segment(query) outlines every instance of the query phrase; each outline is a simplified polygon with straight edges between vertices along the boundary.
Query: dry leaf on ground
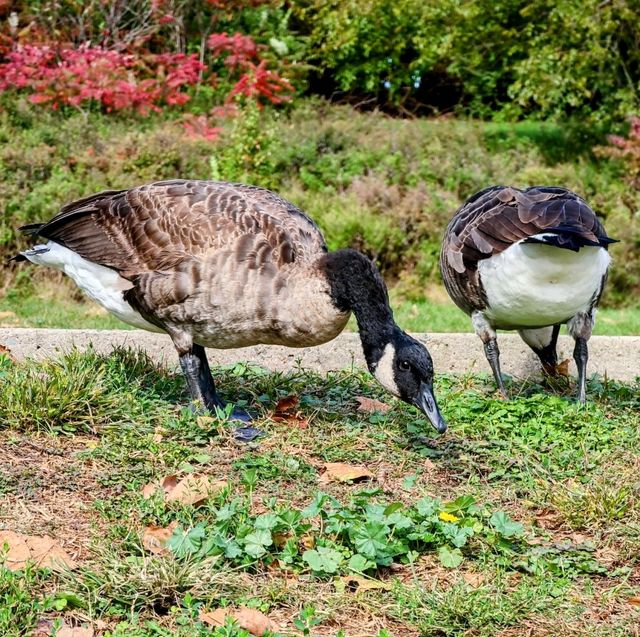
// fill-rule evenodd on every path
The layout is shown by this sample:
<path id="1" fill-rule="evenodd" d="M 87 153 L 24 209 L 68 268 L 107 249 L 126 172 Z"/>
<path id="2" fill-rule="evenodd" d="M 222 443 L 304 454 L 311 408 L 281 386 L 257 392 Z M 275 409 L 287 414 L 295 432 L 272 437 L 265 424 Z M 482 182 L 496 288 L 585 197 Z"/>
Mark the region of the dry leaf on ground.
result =
<path id="1" fill-rule="evenodd" d="M 227 483 L 223 481 L 214 480 L 211 476 L 190 474 L 180 480 L 174 475 L 165 477 L 160 480 L 145 485 L 142 490 L 143 498 L 148 499 L 159 490 L 162 491 L 167 502 L 179 502 L 183 504 L 190 504 L 195 505 L 205 501 L 211 492 L 218 491 L 226 487 Z"/>
<path id="2" fill-rule="evenodd" d="M 199 619 L 208 625 L 216 627 L 224 626 L 227 617 L 229 616 L 236 620 L 239 626 L 257 637 L 261 637 L 269 630 L 273 632 L 279 629 L 278 625 L 265 615 L 257 610 L 245 607 L 241 607 L 237 609 L 220 608 L 210 612 L 206 612 L 200 611 Z"/>
<path id="3" fill-rule="evenodd" d="M 483 575 L 479 573 L 469 572 L 463 572 L 462 575 L 463 580 L 470 586 L 473 588 L 477 588 L 482 585 L 486 581 Z"/>
<path id="4" fill-rule="evenodd" d="M 354 481 L 373 478 L 374 476 L 365 466 L 354 466 L 343 463 L 325 463 L 325 472 L 319 477 L 319 482 L 326 484 L 333 481 L 343 482 Z"/>
<path id="5" fill-rule="evenodd" d="M 70 627 L 64 623 L 55 633 L 56 637 L 94 637 L 94 632 L 93 628 Z M 54 622 L 50 620 L 45 620 L 43 619 L 39 621 L 37 626 L 30 636 L 31 637 L 50 637 L 54 632 Z"/>
<path id="6" fill-rule="evenodd" d="M 5 563 L 6 567 L 11 570 L 22 570 L 28 562 L 33 562 L 37 567 L 47 567 L 57 571 L 65 568 L 72 569 L 76 567 L 76 563 L 60 545 L 50 536 L 30 536 L 8 531 L 0 531 L 0 548 L 6 544 L 9 548 Z"/>
<path id="7" fill-rule="evenodd" d="M 177 525 L 177 521 L 173 521 L 168 527 L 160 527 L 151 525 L 144 528 L 142 538 L 142 543 L 145 548 L 152 553 L 160 555 L 161 554 L 167 554 L 170 552 L 166 547 L 166 543 L 173 533 Z"/>
<path id="8" fill-rule="evenodd" d="M 165 495 L 174 489 L 178 483 L 178 479 L 176 475 L 170 475 L 145 485 L 142 489 L 142 494 L 145 499 L 149 499 L 159 490 L 163 491 Z"/>
<path id="9" fill-rule="evenodd" d="M 388 412 L 391 408 L 391 406 L 385 403 L 378 400 L 369 398 L 362 396 L 357 396 L 356 399 L 358 401 L 359 405 L 357 409 L 358 412 L 368 413 L 372 413 L 377 412 L 384 413 Z"/>
<path id="10" fill-rule="evenodd" d="M 570 363 L 569 359 L 565 359 L 556 364 L 556 374 L 561 376 L 570 377 L 569 367 L 569 363 Z"/>
<path id="11" fill-rule="evenodd" d="M 183 504 L 198 504 L 206 500 L 212 492 L 221 490 L 227 486 L 227 482 L 223 481 L 217 481 L 209 476 L 190 474 L 179 482 L 166 496 L 166 502 L 179 502 Z"/>
<path id="12" fill-rule="evenodd" d="M 0 355 L 5 355 L 10 360 L 15 363 L 17 360 L 12 354 L 10 349 L 6 346 L 2 344 L 0 344 Z"/>
<path id="13" fill-rule="evenodd" d="M 56 634 L 56 637 L 94 637 L 94 630 L 91 628 L 82 628 L 78 627 L 74 628 L 63 625 Z"/>
<path id="14" fill-rule="evenodd" d="M 634 606 L 636 606 L 640 607 L 640 597 L 634 597 L 636 596 L 632 597 L 629 597 L 627 600 L 628 603 Z"/>
<path id="15" fill-rule="evenodd" d="M 377 580 L 363 577 L 363 576 L 352 574 L 341 577 L 342 581 L 348 586 L 355 587 L 356 592 L 361 591 L 381 589 L 387 590 L 391 587 L 387 583 Z"/>
<path id="16" fill-rule="evenodd" d="M 279 400 L 276 405 L 274 412 L 271 418 L 274 422 L 285 422 L 295 424 L 300 428 L 307 428 L 309 423 L 298 410 L 299 398 L 293 394 Z"/>

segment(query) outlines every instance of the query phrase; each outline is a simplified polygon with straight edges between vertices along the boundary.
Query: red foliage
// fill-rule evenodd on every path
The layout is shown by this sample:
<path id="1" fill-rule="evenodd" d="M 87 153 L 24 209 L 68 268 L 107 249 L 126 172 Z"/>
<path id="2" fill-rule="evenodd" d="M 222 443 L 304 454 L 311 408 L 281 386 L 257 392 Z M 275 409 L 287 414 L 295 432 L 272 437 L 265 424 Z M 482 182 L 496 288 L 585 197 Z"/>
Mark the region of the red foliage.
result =
<path id="1" fill-rule="evenodd" d="M 292 98 L 288 95 L 278 93 L 293 92 L 294 88 L 289 82 L 275 71 L 267 69 L 267 61 L 260 58 L 259 47 L 251 37 L 236 33 L 231 36 L 224 33 L 211 34 L 207 43 L 214 54 L 228 54 L 224 59 L 224 64 L 232 71 L 243 71 L 227 98 L 227 102 L 237 95 L 243 95 L 248 98 L 255 99 L 260 106 L 262 97 L 274 104 L 282 103 Z"/>
<path id="2" fill-rule="evenodd" d="M 615 135 L 611 135 L 607 138 L 611 146 L 607 147 L 599 147 L 597 150 L 599 154 L 604 156 L 621 158 L 626 165 L 627 171 L 627 179 L 635 188 L 640 188 L 640 117 L 636 116 L 629 117 L 630 125 L 630 129 L 627 137 Z"/>
<path id="3" fill-rule="evenodd" d="M 232 69 L 249 64 L 254 60 L 258 58 L 258 46 L 251 37 L 236 32 L 232 37 L 223 32 L 219 34 L 212 34 L 208 40 L 208 45 L 214 54 L 229 53 L 223 62 Z"/>
<path id="4" fill-rule="evenodd" d="M 182 88 L 197 83 L 200 73 L 204 68 L 195 55 L 174 54 L 150 55 L 140 57 L 111 50 L 85 45 L 75 48 L 55 48 L 45 45 L 23 45 L 6 54 L 7 61 L 0 65 L 0 91 L 23 89 L 30 93 L 29 100 L 35 103 L 50 103 L 54 109 L 62 105 L 79 106 L 88 102 L 99 102 L 107 112 L 131 109 L 144 113 L 150 110 L 159 110 L 160 105 L 181 105 L 190 99 Z"/>
<path id="5" fill-rule="evenodd" d="M 294 88 L 288 81 L 277 73 L 266 68 L 266 61 L 262 60 L 258 65 L 251 64 L 248 68 L 248 72 L 244 73 L 232 89 L 228 99 L 230 99 L 239 94 L 249 98 L 255 98 L 260 105 L 260 98 L 264 97 L 272 103 L 277 104 L 291 100 L 291 95 L 276 94 L 286 91 L 293 92 Z"/>

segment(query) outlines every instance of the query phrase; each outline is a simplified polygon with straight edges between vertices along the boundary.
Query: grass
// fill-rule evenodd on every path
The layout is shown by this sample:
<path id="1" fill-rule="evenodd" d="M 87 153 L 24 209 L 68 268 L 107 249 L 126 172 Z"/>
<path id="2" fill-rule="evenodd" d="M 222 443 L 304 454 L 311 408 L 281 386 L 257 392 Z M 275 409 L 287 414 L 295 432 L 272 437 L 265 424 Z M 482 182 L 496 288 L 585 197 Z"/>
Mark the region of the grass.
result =
<path id="1" fill-rule="evenodd" d="M 55 283 L 39 285 L 41 296 L 29 295 L 13 295 L 0 300 L 0 326 L 11 327 L 101 329 L 133 329 L 110 314 L 96 304 L 74 295 L 71 285 Z M 430 298 L 423 300 L 405 300 L 400 292 L 391 289 L 391 298 L 396 320 L 405 330 L 412 332 L 473 332 L 470 319 L 448 299 L 443 288 L 432 286 L 428 292 Z M 621 308 L 605 308 L 598 310 L 595 334 L 615 336 L 640 334 L 640 308 L 631 307 Z M 353 318 L 346 329 L 353 331 L 358 329 Z"/>
<path id="2" fill-rule="evenodd" d="M 4 457 L 0 482 L 0 511 L 7 529 L 56 538 L 79 562 L 76 570 L 56 573 L 38 568 L 12 573 L 0 567 L 0 633 L 26 636 L 40 620 L 94 628 L 105 637 L 209 636 L 247 637 L 237 625 L 214 629 L 200 620 L 200 611 L 242 605 L 261 611 L 277 623 L 279 635 L 474 636 L 553 634 L 610 636 L 632 634 L 640 618 L 638 608 L 628 601 L 640 594 L 640 482 L 640 386 L 590 379 L 588 407 L 576 406 L 569 382 L 552 388 L 528 382 L 512 387 L 513 401 L 495 400 L 492 382 L 476 377 L 438 377 L 437 393 L 451 430 L 439 439 L 411 407 L 395 401 L 387 414 L 357 412 L 355 396 L 364 395 L 390 401 L 366 373 L 348 371 L 321 376 L 301 371 L 273 374 L 243 364 L 215 371 L 221 394 L 248 407 L 268 435 L 255 445 L 234 444 L 227 422 L 188 411 L 182 378 L 152 364 L 143 354 L 120 349 L 109 356 L 73 353 L 44 364 L 14 362 L 0 356 L 0 451 Z M 165 476 L 208 476 L 225 484 L 197 505 L 141 495 L 141 486 Z M 365 482 L 321 482 L 326 461 L 366 466 L 375 477 Z M 287 395 L 297 395 L 302 419 L 271 420 L 276 401 Z M 167 549 L 155 555 L 144 541 L 145 527 L 169 527 Z"/>

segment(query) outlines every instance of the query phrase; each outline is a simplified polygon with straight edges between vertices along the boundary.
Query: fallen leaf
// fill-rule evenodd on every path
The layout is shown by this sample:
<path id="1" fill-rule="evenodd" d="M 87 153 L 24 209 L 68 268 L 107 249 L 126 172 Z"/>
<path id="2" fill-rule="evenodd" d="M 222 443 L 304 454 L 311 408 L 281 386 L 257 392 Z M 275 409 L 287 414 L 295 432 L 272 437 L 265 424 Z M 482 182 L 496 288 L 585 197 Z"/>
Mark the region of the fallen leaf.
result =
<path id="1" fill-rule="evenodd" d="M 210 626 L 217 627 L 225 626 L 224 625 L 227 615 L 233 616 L 228 609 L 223 608 L 219 608 L 215 610 L 210 612 L 205 612 L 201 609 L 199 613 L 199 620 L 206 624 Z"/>
<path id="2" fill-rule="evenodd" d="M 94 632 L 92 628 L 84 628 L 76 627 L 74 628 L 64 625 L 56 632 L 56 637 L 94 637 Z"/>
<path id="3" fill-rule="evenodd" d="M 627 601 L 628 603 L 634 606 L 639 606 L 640 608 L 640 597 L 631 597 L 627 599 Z"/>
<path id="4" fill-rule="evenodd" d="M 159 480 L 145 485 L 141 490 L 144 498 L 147 499 L 151 497 L 158 491 L 162 492 L 167 502 L 179 502 L 183 504 L 191 504 L 196 505 L 206 500 L 211 492 L 219 490 L 227 486 L 227 482 L 214 480 L 211 476 L 190 474 L 179 480 L 176 475 L 167 476 Z"/>
<path id="5" fill-rule="evenodd" d="M 319 482 L 326 484 L 333 481 L 346 482 L 372 478 L 375 476 L 369 470 L 362 466 L 354 466 L 343 463 L 325 463 L 325 472 L 319 477 Z"/>
<path id="6" fill-rule="evenodd" d="M 219 491 L 227 486 L 227 482 L 223 481 L 217 481 L 209 476 L 203 475 L 190 474 L 180 481 L 166 496 L 166 502 L 179 502 L 183 504 L 190 504 L 195 505 L 205 501 L 213 491 Z"/>
<path id="7" fill-rule="evenodd" d="M 355 587 L 356 592 L 370 590 L 374 590 L 378 589 L 389 590 L 390 586 L 386 583 L 381 581 L 353 574 L 349 574 L 342 577 L 341 579 L 346 585 Z"/>
<path id="8" fill-rule="evenodd" d="M 276 405 L 274 415 L 280 414 L 284 415 L 294 413 L 297 408 L 299 404 L 299 399 L 296 395 L 291 395 L 286 397 L 279 399 Z"/>
<path id="9" fill-rule="evenodd" d="M 463 580 L 470 586 L 473 588 L 477 588 L 484 583 L 485 579 L 483 575 L 479 573 L 469 572 L 463 572 L 462 575 Z"/>
<path id="10" fill-rule="evenodd" d="M 148 484 L 142 488 L 143 498 L 148 499 L 154 495 L 157 490 L 162 490 L 165 495 L 172 491 L 178 483 L 177 475 L 170 475 Z"/>
<path id="11" fill-rule="evenodd" d="M 155 443 L 160 443 L 163 439 L 163 430 L 159 428 L 156 428 L 152 437 L 152 441 Z"/>
<path id="12" fill-rule="evenodd" d="M 299 398 L 293 394 L 279 400 L 276 405 L 274 412 L 271 418 L 274 422 L 284 422 L 296 424 L 300 428 L 307 428 L 309 423 L 297 409 L 299 402 Z"/>
<path id="13" fill-rule="evenodd" d="M 359 405 L 357 409 L 358 412 L 368 413 L 372 413 L 377 412 L 384 413 L 388 412 L 391 408 L 391 406 L 385 403 L 378 400 L 369 398 L 362 396 L 356 396 L 356 400 L 358 401 Z"/>
<path id="14" fill-rule="evenodd" d="M 568 377 L 570 375 L 569 370 L 569 359 L 565 359 L 557 364 L 556 367 L 556 374 L 562 376 Z"/>
<path id="15" fill-rule="evenodd" d="M 166 547 L 166 543 L 173 533 L 177 525 L 177 521 L 173 521 L 168 527 L 160 527 L 153 525 L 148 526 L 144 528 L 142 538 L 142 543 L 145 548 L 152 553 L 160 555 L 161 554 L 167 554 L 170 552 Z"/>
<path id="16" fill-rule="evenodd" d="M 10 360 L 15 363 L 17 362 L 17 359 L 11 354 L 11 350 L 9 348 L 2 344 L 0 344 L 0 356 L 4 355 Z"/>
<path id="17" fill-rule="evenodd" d="M 72 569 L 76 567 L 76 563 L 60 546 L 51 536 L 32 536 L 24 535 L 10 531 L 0 531 L 0 547 L 7 544 L 9 549 L 5 559 L 5 566 L 10 570 L 14 571 L 23 569 L 29 561 L 34 563 L 36 567 L 46 567 L 55 570 Z"/>
<path id="18" fill-rule="evenodd" d="M 268 617 L 259 611 L 245 607 L 241 607 L 237 609 L 221 608 L 211 612 L 206 612 L 200 611 L 199 616 L 199 620 L 211 626 L 218 627 L 224 626 L 227 616 L 231 617 L 237 622 L 239 626 L 257 637 L 260 637 L 268 631 L 275 632 L 280 627 Z"/>

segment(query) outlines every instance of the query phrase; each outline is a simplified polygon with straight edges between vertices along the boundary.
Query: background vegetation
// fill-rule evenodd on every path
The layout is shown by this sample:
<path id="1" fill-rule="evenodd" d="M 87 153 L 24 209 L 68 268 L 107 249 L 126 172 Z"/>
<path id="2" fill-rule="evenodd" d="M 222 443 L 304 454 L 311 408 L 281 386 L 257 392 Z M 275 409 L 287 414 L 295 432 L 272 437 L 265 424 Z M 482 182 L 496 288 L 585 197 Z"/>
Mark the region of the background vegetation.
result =
<path id="1" fill-rule="evenodd" d="M 53 274 L 5 265 L 7 258 L 26 245 L 15 229 L 21 224 L 50 217 L 62 203 L 103 188 L 126 188 L 146 181 L 181 176 L 248 181 L 278 190 L 316 218 L 332 248 L 348 245 L 361 249 L 377 261 L 407 317 L 421 302 L 446 303 L 438 283 L 437 254 L 445 223 L 464 199 L 487 184 L 560 184 L 578 191 L 604 216 L 608 233 L 622 241 L 611 249 L 615 262 L 604 304 L 634 313 L 640 287 L 640 238 L 638 176 L 640 172 L 640 126 L 628 118 L 638 109 L 638 2 L 452 1 L 348 0 L 344 2 L 257 0 L 147 0 L 79 3 L 67 0 L 0 4 L 0 180 L 0 258 L 0 311 L 38 315 L 47 308 L 32 304 L 31 295 L 69 297 L 68 289 L 41 283 L 57 280 Z M 456 320 L 448 309 L 442 320 L 458 330 Z"/>

